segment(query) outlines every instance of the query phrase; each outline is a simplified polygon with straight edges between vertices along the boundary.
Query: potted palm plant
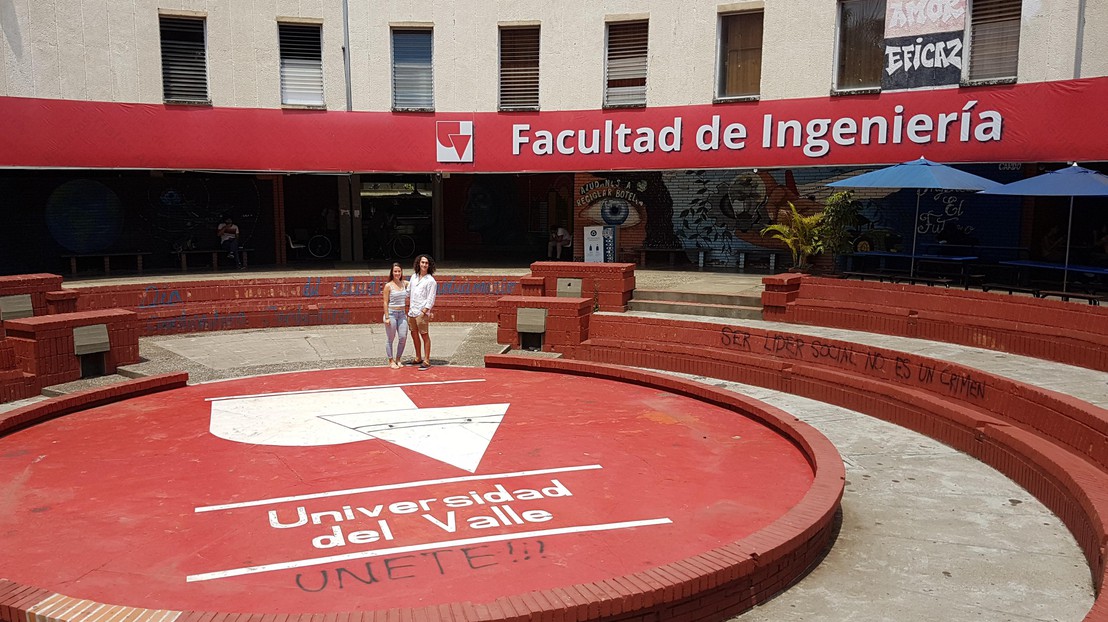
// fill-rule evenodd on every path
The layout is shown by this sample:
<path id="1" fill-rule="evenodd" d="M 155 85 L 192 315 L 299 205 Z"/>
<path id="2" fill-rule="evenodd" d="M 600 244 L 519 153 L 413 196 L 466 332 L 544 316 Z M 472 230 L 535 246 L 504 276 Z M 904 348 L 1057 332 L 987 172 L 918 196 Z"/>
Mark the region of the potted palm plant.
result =
<path id="1" fill-rule="evenodd" d="M 809 258 L 823 251 L 823 242 L 820 235 L 820 230 L 824 217 L 822 212 L 806 216 L 799 213 L 793 203 L 789 202 L 790 213 L 787 220 L 769 225 L 761 230 L 761 234 L 778 240 L 788 247 L 792 256 L 793 266 L 789 271 L 798 272 L 808 272 L 811 268 Z"/>

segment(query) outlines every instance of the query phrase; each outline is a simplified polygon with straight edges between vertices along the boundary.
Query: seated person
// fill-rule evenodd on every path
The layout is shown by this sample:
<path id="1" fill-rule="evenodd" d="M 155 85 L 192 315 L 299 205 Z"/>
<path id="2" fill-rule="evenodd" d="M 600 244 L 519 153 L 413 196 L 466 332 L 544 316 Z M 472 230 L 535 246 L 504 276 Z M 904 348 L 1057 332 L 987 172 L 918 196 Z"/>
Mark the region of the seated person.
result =
<path id="1" fill-rule="evenodd" d="M 239 245 L 238 241 L 239 233 L 239 228 L 233 223 L 233 219 L 228 216 L 223 223 L 219 225 L 217 231 L 220 241 L 220 245 L 223 250 L 227 252 L 229 258 L 233 259 L 240 270 L 244 267 L 239 256 Z"/>
<path id="2" fill-rule="evenodd" d="M 550 229 L 547 258 L 552 258 L 560 260 L 563 248 L 570 248 L 572 245 L 572 237 L 568 231 L 564 228 L 559 226 L 555 226 Z"/>

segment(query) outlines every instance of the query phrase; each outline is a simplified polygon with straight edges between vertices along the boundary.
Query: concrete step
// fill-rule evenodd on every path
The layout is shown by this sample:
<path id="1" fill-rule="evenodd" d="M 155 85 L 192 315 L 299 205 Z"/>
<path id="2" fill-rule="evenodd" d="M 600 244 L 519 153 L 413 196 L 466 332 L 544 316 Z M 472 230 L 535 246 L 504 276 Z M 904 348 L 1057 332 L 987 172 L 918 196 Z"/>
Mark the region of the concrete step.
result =
<path id="1" fill-rule="evenodd" d="M 719 317 L 737 319 L 762 319 L 762 307 L 746 306 L 676 301 L 642 300 L 632 299 L 629 304 L 629 311 L 664 313 Z"/>
<path id="2" fill-rule="evenodd" d="M 632 300 L 653 301 L 694 302 L 706 304 L 752 307 L 762 307 L 761 295 L 745 295 L 710 293 L 688 292 L 665 290 L 658 290 L 636 289 L 633 293 Z"/>

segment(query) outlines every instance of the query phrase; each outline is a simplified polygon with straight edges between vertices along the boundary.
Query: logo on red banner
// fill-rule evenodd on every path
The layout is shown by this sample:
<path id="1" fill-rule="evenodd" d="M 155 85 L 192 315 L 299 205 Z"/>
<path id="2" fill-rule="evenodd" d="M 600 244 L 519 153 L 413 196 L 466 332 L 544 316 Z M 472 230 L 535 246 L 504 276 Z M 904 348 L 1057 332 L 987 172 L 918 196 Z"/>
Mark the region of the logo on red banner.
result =
<path id="1" fill-rule="evenodd" d="M 436 121 L 437 161 L 441 163 L 473 163 L 473 121 Z"/>

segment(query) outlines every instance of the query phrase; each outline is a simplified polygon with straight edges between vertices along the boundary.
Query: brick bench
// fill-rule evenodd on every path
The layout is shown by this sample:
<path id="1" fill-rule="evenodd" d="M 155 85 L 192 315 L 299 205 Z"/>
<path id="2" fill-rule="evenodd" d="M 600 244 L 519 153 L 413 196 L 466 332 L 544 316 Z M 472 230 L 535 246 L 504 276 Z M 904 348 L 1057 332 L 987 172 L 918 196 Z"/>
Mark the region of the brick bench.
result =
<path id="1" fill-rule="evenodd" d="M 703 269 L 707 250 L 703 249 L 695 249 L 680 247 L 634 247 L 636 248 L 622 249 L 626 252 L 637 254 L 639 258 L 639 265 L 646 269 L 647 263 L 647 257 L 649 253 L 664 253 L 668 255 L 668 265 L 673 266 L 676 264 L 676 258 L 678 253 L 695 252 L 698 254 L 697 268 Z"/>

